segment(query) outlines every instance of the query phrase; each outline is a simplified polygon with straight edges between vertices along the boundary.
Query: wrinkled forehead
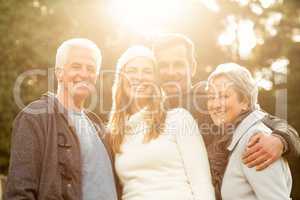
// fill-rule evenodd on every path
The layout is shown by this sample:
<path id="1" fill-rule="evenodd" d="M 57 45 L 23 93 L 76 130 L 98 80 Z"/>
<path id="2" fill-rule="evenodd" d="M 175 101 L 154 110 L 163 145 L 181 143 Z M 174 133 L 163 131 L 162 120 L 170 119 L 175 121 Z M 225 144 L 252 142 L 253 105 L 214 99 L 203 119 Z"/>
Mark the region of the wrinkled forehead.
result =
<path id="1" fill-rule="evenodd" d="M 157 49 L 155 52 L 156 60 L 157 58 L 158 62 L 167 60 L 172 59 L 188 59 L 187 50 L 186 46 L 182 44 L 172 44 L 174 45 L 170 45 L 163 48 Z"/>
<path id="2" fill-rule="evenodd" d="M 66 57 L 68 65 L 69 64 L 74 62 L 78 62 L 80 63 L 94 65 L 96 66 L 97 62 L 97 54 L 91 49 L 83 47 L 76 46 L 72 46 L 66 53 L 67 53 Z"/>
<path id="3" fill-rule="evenodd" d="M 219 76 L 219 77 L 214 78 L 209 81 L 208 83 L 207 92 L 210 93 L 218 93 L 231 91 L 235 89 L 235 87 L 234 82 L 227 78 L 228 77 L 223 76 Z"/>

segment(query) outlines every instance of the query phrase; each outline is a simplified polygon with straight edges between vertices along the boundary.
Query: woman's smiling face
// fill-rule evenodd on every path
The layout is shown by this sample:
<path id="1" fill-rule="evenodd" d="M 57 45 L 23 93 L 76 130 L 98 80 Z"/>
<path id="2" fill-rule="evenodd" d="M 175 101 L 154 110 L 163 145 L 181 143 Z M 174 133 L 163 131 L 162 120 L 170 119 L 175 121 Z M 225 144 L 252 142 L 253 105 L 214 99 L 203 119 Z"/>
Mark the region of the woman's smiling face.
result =
<path id="1" fill-rule="evenodd" d="M 243 110 L 248 110 L 248 103 L 236 89 L 233 85 L 232 81 L 231 81 L 226 77 L 221 75 L 213 79 L 211 83 L 209 84 L 207 105 L 208 111 L 214 123 L 219 126 L 225 124 L 229 124 L 234 122 Z"/>
<path id="2" fill-rule="evenodd" d="M 123 88 L 127 97 L 131 100 L 136 101 L 136 99 L 141 98 L 147 99 L 151 97 L 152 97 L 154 88 L 155 88 L 155 82 L 154 63 L 150 59 L 142 57 L 137 57 L 126 64 L 123 72 L 124 76 L 123 78 L 124 82 Z"/>

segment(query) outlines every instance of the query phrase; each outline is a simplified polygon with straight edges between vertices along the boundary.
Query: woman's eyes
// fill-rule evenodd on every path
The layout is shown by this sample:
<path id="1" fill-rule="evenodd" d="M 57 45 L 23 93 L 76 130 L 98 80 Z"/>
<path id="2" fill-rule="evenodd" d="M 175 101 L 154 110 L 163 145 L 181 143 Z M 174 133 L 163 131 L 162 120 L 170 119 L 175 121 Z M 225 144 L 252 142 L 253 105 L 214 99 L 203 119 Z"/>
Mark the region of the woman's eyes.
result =
<path id="1" fill-rule="evenodd" d="M 153 72 L 153 70 L 151 69 L 146 69 L 142 71 L 142 73 L 147 74 L 152 74 Z M 131 69 L 127 70 L 126 69 L 126 73 L 132 74 L 137 73 L 138 73 L 138 70 L 133 70 L 135 69 L 129 70 Z"/>
<path id="2" fill-rule="evenodd" d="M 225 95 L 208 95 L 207 98 L 208 100 L 221 99 L 228 99 L 229 97 L 229 95 L 227 94 L 223 94 Z"/>

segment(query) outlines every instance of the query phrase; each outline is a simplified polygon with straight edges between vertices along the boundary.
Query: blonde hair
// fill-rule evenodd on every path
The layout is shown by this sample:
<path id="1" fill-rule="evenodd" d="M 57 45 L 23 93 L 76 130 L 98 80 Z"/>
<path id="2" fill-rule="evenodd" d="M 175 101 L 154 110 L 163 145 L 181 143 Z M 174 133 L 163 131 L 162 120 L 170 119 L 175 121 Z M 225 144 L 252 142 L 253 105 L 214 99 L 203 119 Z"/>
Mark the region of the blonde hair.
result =
<path id="1" fill-rule="evenodd" d="M 112 107 L 109 120 L 108 127 L 110 130 L 110 136 L 109 140 L 112 148 L 113 153 L 121 153 L 121 146 L 123 142 L 125 134 L 128 129 L 126 122 L 127 117 L 130 116 L 129 106 L 128 108 L 129 98 L 125 94 L 123 87 L 124 78 L 122 77 L 122 73 L 127 63 L 131 60 L 137 57 L 143 57 L 152 60 L 155 69 L 155 62 L 154 57 L 151 50 L 143 46 L 135 46 L 130 48 L 124 53 L 122 55 L 118 61 L 116 73 L 114 82 L 112 90 Z M 146 121 L 147 125 L 149 125 L 148 133 L 145 135 L 144 142 L 149 142 L 149 141 L 158 137 L 163 129 L 164 124 L 165 120 L 166 114 L 161 106 L 161 97 L 162 97 L 160 89 L 153 91 L 158 91 L 157 95 L 153 94 L 150 103 L 147 108 L 148 110 L 148 117 Z"/>

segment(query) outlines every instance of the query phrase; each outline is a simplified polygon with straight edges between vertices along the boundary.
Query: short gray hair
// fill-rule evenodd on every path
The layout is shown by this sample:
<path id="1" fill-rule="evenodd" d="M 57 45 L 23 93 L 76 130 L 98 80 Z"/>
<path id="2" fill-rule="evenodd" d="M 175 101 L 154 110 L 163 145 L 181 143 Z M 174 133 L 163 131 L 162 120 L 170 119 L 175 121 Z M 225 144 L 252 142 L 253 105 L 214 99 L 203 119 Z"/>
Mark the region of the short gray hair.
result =
<path id="1" fill-rule="evenodd" d="M 234 87 L 238 89 L 249 101 L 250 107 L 250 109 L 254 110 L 255 109 L 259 109 L 258 100 L 258 88 L 256 82 L 253 78 L 249 70 L 235 63 L 225 63 L 216 67 L 216 69 L 209 75 L 208 80 L 208 84 L 211 84 L 214 79 L 221 76 L 225 76 L 227 78 L 231 81 L 232 81 Z"/>
<path id="2" fill-rule="evenodd" d="M 74 38 L 65 41 L 59 46 L 57 50 L 56 55 L 55 69 L 59 69 L 63 67 L 66 63 L 67 61 L 67 57 L 68 53 L 71 48 L 78 47 L 85 48 L 92 51 L 95 55 L 96 60 L 97 74 L 99 73 L 101 65 L 102 59 L 101 52 L 97 45 L 92 41 L 84 38 Z"/>

